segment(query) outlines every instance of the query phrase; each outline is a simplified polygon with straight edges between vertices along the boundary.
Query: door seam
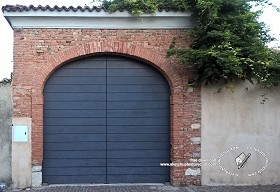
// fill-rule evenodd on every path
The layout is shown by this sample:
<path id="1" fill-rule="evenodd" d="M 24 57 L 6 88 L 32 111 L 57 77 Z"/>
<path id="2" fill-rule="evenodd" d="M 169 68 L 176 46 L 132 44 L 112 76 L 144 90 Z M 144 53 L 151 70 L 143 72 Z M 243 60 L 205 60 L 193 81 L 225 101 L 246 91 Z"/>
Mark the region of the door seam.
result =
<path id="1" fill-rule="evenodd" d="M 107 56 L 105 57 L 105 61 L 106 75 L 105 73 L 106 77 L 105 83 L 106 87 L 106 106 L 105 104 L 106 110 L 106 128 L 105 132 L 106 136 L 106 145 L 105 143 L 106 147 L 105 145 L 106 151 L 106 172 L 105 179 L 105 183 L 108 184 L 108 177 L 107 179 L 108 173 L 107 175 L 108 167 L 107 169 L 108 165 L 108 159 L 107 161 L 108 153 L 108 145 L 107 143 L 108 141 L 107 126 L 108 128 L 107 123 L 108 123 L 107 120 L 107 102 L 108 96 L 107 98 L 108 93 L 107 88 L 107 69 L 108 71 L 107 62 Z"/>

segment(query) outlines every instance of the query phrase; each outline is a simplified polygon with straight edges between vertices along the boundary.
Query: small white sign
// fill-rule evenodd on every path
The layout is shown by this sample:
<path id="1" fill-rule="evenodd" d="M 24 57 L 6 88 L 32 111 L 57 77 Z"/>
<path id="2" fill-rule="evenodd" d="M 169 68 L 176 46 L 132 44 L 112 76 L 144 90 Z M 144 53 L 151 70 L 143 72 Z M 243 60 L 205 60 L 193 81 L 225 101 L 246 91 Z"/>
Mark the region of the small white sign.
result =
<path id="1" fill-rule="evenodd" d="M 14 126 L 13 127 L 13 141 L 16 142 L 28 142 L 28 126 L 24 125 L 16 125 Z"/>

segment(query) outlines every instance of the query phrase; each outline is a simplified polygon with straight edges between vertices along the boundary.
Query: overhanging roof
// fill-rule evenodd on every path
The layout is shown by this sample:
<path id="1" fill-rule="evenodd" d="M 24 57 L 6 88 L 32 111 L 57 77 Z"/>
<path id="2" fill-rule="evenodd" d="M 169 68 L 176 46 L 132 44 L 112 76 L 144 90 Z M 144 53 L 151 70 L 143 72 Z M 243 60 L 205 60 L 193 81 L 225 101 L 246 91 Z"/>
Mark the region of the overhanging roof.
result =
<path id="1" fill-rule="evenodd" d="M 96 6 L 90 7 L 87 6 L 83 7 L 80 6 L 76 7 L 71 6 L 67 7 L 63 6 L 62 7 L 56 6 L 37 6 L 29 5 L 31 6 L 15 5 L 7 5 L 2 7 L 3 14 L 13 29 L 22 28 L 79 28 L 102 29 L 168 29 L 189 28 L 193 28 L 196 23 L 190 12 L 171 11 L 164 9 L 159 10 L 154 14 L 142 14 L 138 16 L 129 14 L 126 10 L 118 10 L 112 13 L 108 12 L 105 8 Z"/>

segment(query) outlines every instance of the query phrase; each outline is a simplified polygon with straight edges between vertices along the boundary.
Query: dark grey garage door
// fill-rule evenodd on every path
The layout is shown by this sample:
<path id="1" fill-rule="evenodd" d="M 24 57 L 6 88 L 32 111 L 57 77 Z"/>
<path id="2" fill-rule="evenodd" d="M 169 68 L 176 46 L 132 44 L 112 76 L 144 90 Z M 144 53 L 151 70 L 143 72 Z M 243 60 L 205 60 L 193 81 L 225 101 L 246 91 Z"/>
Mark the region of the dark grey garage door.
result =
<path id="1" fill-rule="evenodd" d="M 52 184 L 87 183 L 160 183 L 169 181 L 169 167 L 160 167 L 160 162 L 170 162 L 169 97 L 170 93 L 168 84 L 165 79 L 158 71 L 144 63 L 130 59 L 114 56 L 99 56 L 72 62 L 63 66 L 53 73 L 46 83 L 44 91 L 44 149 L 43 172 L 43 182 Z"/>

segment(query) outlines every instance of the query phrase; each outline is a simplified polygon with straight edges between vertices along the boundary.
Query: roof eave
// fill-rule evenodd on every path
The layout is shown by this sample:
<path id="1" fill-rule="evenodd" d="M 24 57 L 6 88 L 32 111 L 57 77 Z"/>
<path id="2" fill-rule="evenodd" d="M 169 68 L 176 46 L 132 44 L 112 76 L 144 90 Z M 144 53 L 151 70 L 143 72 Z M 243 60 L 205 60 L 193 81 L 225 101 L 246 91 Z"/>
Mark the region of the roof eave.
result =
<path id="1" fill-rule="evenodd" d="M 14 11 L 6 11 L 2 9 L 5 17 L 10 24 L 13 29 L 20 28 L 82 28 L 105 29 L 149 29 L 153 28 L 157 29 L 182 28 L 193 28 L 196 24 L 195 19 L 192 17 L 190 12 L 158 11 L 154 14 L 143 14 L 138 16 L 132 15 L 126 11 L 118 11 L 111 13 L 103 10 L 83 11 L 79 10 L 75 11 L 69 11 L 63 10 L 59 11 L 55 10 L 51 11 L 47 10 L 44 11 L 42 10 Z"/>

